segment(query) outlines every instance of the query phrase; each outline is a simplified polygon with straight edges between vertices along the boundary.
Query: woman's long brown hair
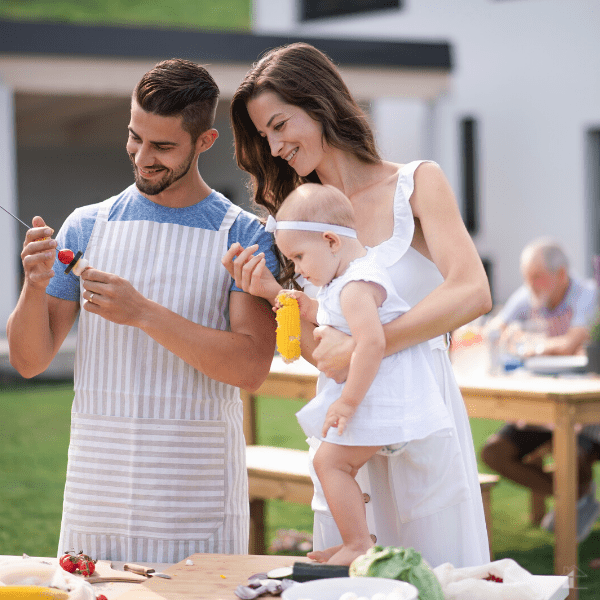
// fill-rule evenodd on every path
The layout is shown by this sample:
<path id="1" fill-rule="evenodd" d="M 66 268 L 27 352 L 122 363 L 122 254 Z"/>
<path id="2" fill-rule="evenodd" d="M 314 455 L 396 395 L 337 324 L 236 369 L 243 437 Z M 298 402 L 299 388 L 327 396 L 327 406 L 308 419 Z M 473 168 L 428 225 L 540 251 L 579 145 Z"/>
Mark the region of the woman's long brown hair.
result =
<path id="1" fill-rule="evenodd" d="M 307 114 L 321 124 L 324 144 L 353 153 L 360 160 L 369 164 L 379 164 L 381 160 L 376 148 L 374 137 L 365 115 L 352 96 L 332 61 L 321 51 L 307 43 L 297 43 L 271 50 L 259 60 L 247 74 L 235 93 L 231 104 L 230 113 L 234 136 L 237 165 L 251 175 L 252 195 L 255 203 L 266 208 L 273 216 L 287 195 L 302 183 L 311 182 L 320 183 L 316 172 L 301 178 L 284 159 L 272 156 L 267 139 L 260 136 L 248 114 L 247 105 L 249 101 L 265 91 L 275 92 L 284 102 L 302 108 Z M 293 265 L 284 262 L 284 268 L 280 280 L 287 283 L 293 273 Z"/>

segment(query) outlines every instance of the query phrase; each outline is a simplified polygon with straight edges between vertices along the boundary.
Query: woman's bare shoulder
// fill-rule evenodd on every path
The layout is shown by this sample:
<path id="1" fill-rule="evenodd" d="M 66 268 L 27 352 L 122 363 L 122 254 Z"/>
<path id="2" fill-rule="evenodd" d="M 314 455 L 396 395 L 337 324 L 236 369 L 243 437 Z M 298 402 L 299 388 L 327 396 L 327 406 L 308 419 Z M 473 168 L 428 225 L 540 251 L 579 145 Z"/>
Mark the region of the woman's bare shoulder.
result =
<path id="1" fill-rule="evenodd" d="M 418 182 L 438 182 L 447 180 L 440 166 L 435 162 L 424 160 L 422 161 L 417 161 L 402 164 L 389 162 L 385 162 L 386 170 L 390 177 L 398 175 L 408 167 L 412 167 L 414 181 L 416 186 Z M 414 163 L 418 163 L 415 168 Z"/>
<path id="2" fill-rule="evenodd" d="M 434 181 L 447 180 L 442 169 L 439 164 L 429 161 L 424 161 L 416 167 L 414 175 L 415 183 L 419 180 L 421 181 L 426 180 L 432 180 Z"/>
<path id="3" fill-rule="evenodd" d="M 459 214 L 457 201 L 449 182 L 440 166 L 435 163 L 428 162 L 420 164 L 414 173 L 414 190 L 410 200 L 414 216 L 419 219 L 429 219 L 433 217 L 439 217 L 443 215 L 447 218 L 451 215 L 458 216 Z"/>

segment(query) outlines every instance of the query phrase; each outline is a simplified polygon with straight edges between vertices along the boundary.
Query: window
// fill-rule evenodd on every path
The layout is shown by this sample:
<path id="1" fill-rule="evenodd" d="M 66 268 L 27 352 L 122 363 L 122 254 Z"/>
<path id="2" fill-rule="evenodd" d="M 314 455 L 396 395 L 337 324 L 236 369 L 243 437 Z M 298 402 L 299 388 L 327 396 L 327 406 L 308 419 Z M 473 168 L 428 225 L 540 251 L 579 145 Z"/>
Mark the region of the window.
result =
<path id="1" fill-rule="evenodd" d="M 301 5 L 301 20 L 319 19 L 325 17 L 337 16 L 375 11 L 383 9 L 401 9 L 404 0 L 302 0 Z"/>
<path id="2" fill-rule="evenodd" d="M 478 171 L 477 122 L 472 116 L 462 119 L 460 127 L 462 168 L 461 170 L 462 180 L 462 188 L 464 215 L 464 219 L 467 229 L 471 235 L 476 234 L 479 226 Z"/>
<path id="3" fill-rule="evenodd" d="M 590 219 L 586 219 L 588 226 L 588 247 L 592 256 L 600 255 L 600 128 L 594 128 L 587 131 L 585 163 L 585 191 L 587 199 L 587 214 Z M 591 260 L 587 264 L 592 265 Z"/>

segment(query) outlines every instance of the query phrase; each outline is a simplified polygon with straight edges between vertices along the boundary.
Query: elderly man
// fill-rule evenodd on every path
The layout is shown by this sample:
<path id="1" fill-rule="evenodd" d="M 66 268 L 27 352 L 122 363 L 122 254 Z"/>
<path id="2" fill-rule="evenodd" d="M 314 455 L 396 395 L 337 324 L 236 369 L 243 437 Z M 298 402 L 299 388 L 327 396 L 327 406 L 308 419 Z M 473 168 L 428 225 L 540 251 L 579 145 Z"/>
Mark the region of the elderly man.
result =
<path id="1" fill-rule="evenodd" d="M 488 334 L 493 331 L 506 333 L 508 325 L 536 320 L 545 322 L 546 336 L 542 342 L 535 343 L 534 354 L 572 355 L 581 350 L 589 336 L 588 331 L 597 307 L 596 289 L 593 284 L 570 275 L 568 261 L 564 251 L 556 242 L 548 239 L 538 239 L 527 245 L 521 253 L 521 272 L 525 284 L 513 293 L 499 313 L 486 328 Z M 553 494 L 552 475 L 543 471 L 539 462 L 527 459 L 537 450 L 552 439 L 552 430 L 520 423 L 508 423 L 487 441 L 481 453 L 485 463 L 502 475 L 537 492 L 547 495 Z M 585 426 L 578 435 L 579 463 L 578 538 L 580 542 L 587 537 L 600 511 L 600 505 L 595 497 L 595 485 L 592 481 L 592 464 L 600 458 L 600 425 Z M 552 531 L 554 527 L 554 511 L 542 519 L 542 527 Z"/>

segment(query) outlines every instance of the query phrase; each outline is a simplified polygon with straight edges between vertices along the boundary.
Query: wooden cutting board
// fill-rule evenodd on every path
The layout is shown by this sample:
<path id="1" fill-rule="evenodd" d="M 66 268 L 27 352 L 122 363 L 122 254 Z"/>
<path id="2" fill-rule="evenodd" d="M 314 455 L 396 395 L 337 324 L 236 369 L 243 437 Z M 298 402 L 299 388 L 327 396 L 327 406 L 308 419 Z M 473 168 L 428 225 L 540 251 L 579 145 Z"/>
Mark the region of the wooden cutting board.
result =
<path id="1" fill-rule="evenodd" d="M 173 577 L 169 580 L 157 578 L 152 578 L 142 585 L 119 596 L 119 600 L 240 600 L 234 593 L 238 585 L 246 585 L 249 577 L 255 573 L 266 572 L 274 568 L 291 565 L 295 562 L 309 559 L 294 556 L 194 554 L 188 558 L 195 564 L 186 566 L 186 559 L 164 571 Z"/>
<path id="2" fill-rule="evenodd" d="M 149 579 L 145 576 L 130 572 L 113 569 L 111 561 L 103 560 L 97 560 L 95 571 L 92 576 L 84 578 L 85 580 L 92 584 L 102 582 L 129 582 L 134 583 L 143 582 Z"/>

